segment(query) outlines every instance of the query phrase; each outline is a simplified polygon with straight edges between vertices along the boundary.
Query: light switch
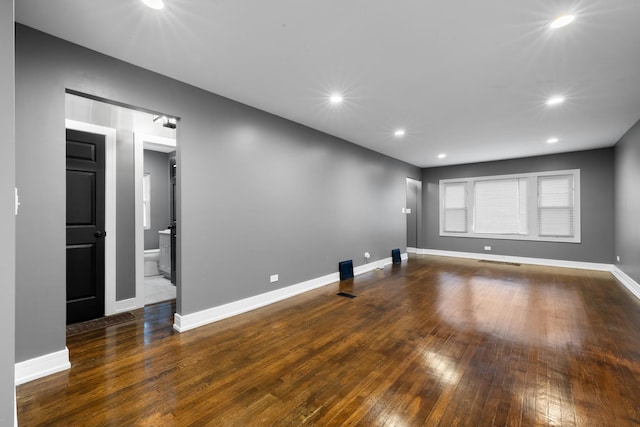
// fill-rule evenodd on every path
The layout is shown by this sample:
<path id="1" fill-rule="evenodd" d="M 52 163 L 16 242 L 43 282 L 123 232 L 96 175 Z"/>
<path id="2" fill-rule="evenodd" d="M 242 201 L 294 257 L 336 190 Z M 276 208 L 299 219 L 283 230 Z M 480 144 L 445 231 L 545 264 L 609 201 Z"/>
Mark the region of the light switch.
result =
<path id="1" fill-rule="evenodd" d="M 18 189 L 16 187 L 15 189 L 15 215 L 18 215 L 18 209 L 20 205 L 18 193 Z"/>

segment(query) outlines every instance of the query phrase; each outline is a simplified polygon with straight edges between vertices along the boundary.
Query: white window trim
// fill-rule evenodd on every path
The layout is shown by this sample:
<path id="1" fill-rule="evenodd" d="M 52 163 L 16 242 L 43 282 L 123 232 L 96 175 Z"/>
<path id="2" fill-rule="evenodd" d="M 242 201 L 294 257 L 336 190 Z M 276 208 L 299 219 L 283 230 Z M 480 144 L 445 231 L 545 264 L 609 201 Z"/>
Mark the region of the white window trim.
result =
<path id="1" fill-rule="evenodd" d="M 440 180 L 439 189 L 439 214 L 440 236 L 453 237 L 534 241 L 581 243 L 581 220 L 580 169 L 572 169 L 564 170 L 489 176 L 449 179 Z M 527 199 L 527 235 L 517 234 L 482 234 L 474 232 L 474 186 L 475 182 L 487 180 L 515 179 L 518 178 L 527 178 L 529 181 Z M 538 176 L 573 175 L 574 195 L 574 236 L 570 237 L 562 236 L 557 237 L 551 236 L 538 236 Z M 444 185 L 448 183 L 466 183 L 467 189 L 467 232 L 444 232 Z"/>

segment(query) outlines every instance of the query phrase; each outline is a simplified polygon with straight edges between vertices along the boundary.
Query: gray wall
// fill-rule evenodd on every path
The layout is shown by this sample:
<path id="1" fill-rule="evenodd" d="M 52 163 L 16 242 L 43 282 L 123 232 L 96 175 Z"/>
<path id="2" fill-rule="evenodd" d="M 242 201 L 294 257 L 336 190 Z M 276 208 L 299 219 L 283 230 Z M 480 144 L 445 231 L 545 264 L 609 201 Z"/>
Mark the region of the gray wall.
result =
<path id="1" fill-rule="evenodd" d="M 391 247 L 406 248 L 406 226 L 401 209 L 406 201 L 406 177 L 419 178 L 419 169 L 300 125 L 18 25 L 16 44 L 16 104 L 17 180 L 24 189 L 24 213 L 17 222 L 17 247 L 16 360 L 25 360 L 65 348 L 64 118 L 65 88 L 179 117 L 178 134 L 178 313 L 184 315 L 335 272 L 339 261 L 352 257 L 355 265 L 364 264 L 364 251 L 372 253 L 372 261 L 390 256 Z M 269 284 L 270 274 L 280 274 L 280 282 Z M 33 268 L 33 259 L 38 259 L 38 269 Z M 132 186 L 132 176 L 126 178 Z"/>
<path id="2" fill-rule="evenodd" d="M 615 147 L 615 208 L 616 213 L 615 222 L 615 255 L 620 256 L 620 262 L 616 263 L 618 267 L 640 284 L 640 192 L 639 188 L 640 182 L 640 120 L 621 138 Z"/>
<path id="3" fill-rule="evenodd" d="M 486 244 L 492 247 L 491 254 L 602 263 L 612 263 L 614 243 L 614 163 L 613 148 L 603 149 L 519 159 L 423 169 L 423 198 L 426 248 L 440 250 L 480 253 L 485 253 L 483 248 Z M 581 169 L 581 243 L 563 243 L 451 237 L 443 237 L 439 235 L 439 180 L 444 179 L 559 170 L 565 169 Z"/>
<path id="4" fill-rule="evenodd" d="M 0 148 L 5 160 L 0 168 L 0 221 L 2 225 L 2 237 L 0 241 L 0 263 L 2 296 L 0 302 L 0 340 L 2 347 L 0 354 L 0 425 L 5 426 L 13 425 L 15 412 L 14 397 L 14 356 L 15 344 L 14 340 L 15 308 L 15 263 L 14 253 L 15 231 L 14 198 L 15 175 L 14 154 L 14 17 L 14 2 L 10 0 L 1 0 L 0 5 L 0 116 L 6 121 L 0 140 Z"/>
<path id="5" fill-rule="evenodd" d="M 144 230 L 144 249 L 159 249 L 159 238 L 158 231 L 166 229 L 170 224 L 169 179 L 169 153 L 160 152 L 148 150 L 144 150 L 144 174 L 150 174 L 151 188 L 150 229 Z"/>

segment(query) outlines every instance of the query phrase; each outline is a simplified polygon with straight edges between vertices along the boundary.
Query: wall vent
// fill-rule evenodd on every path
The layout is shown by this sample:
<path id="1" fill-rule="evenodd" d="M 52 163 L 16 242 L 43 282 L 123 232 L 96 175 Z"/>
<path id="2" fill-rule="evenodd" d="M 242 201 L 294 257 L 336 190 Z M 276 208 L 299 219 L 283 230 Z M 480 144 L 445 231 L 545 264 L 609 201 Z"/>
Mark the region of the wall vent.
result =
<path id="1" fill-rule="evenodd" d="M 491 260 L 479 260 L 479 262 L 489 263 L 506 265 L 517 266 L 521 266 L 521 264 L 519 263 L 508 262 Z"/>

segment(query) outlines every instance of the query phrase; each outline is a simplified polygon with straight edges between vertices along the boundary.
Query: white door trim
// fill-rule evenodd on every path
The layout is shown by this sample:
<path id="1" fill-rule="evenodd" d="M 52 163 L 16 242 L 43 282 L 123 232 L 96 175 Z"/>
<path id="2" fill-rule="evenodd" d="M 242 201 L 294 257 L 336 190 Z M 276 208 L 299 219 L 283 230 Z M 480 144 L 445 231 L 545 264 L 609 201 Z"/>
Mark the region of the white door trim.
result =
<path id="1" fill-rule="evenodd" d="M 76 130 L 88 132 L 105 136 L 105 229 L 106 234 L 105 243 L 105 315 L 110 315 L 115 313 L 116 298 L 116 129 L 72 120 L 66 119 L 65 124 L 66 128 Z"/>
<path id="2" fill-rule="evenodd" d="M 142 184 L 144 173 L 144 149 L 145 143 L 149 145 L 151 149 L 162 147 L 176 147 L 176 140 L 174 139 L 146 134 L 134 131 L 134 176 L 135 184 L 134 188 L 135 218 L 135 266 L 136 302 L 136 307 L 144 307 L 144 233 L 142 204 L 143 206 Z"/>

